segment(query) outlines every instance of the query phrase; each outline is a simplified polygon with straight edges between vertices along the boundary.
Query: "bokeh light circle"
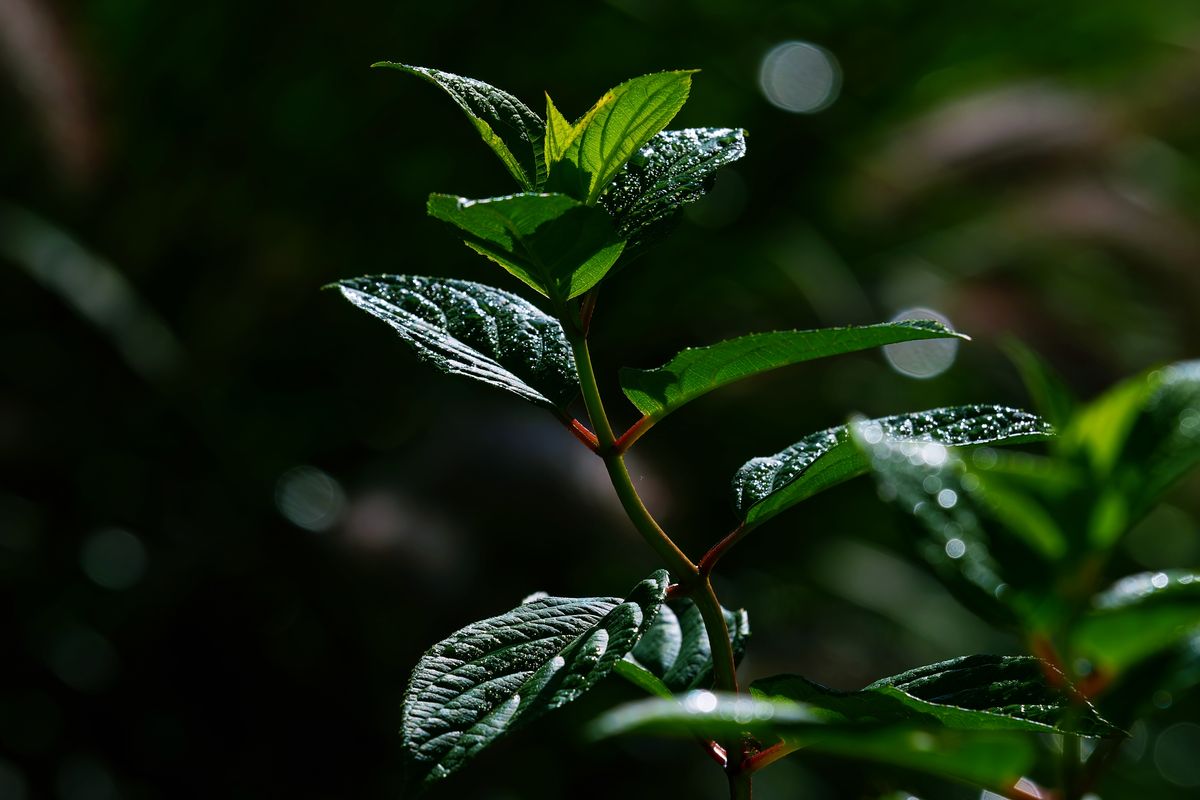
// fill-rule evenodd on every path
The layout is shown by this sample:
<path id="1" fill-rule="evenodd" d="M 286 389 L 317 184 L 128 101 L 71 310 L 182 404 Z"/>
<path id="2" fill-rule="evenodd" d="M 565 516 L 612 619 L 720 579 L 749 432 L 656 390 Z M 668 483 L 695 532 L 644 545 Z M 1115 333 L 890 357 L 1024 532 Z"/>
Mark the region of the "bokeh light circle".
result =
<path id="1" fill-rule="evenodd" d="M 760 88 L 767 100 L 777 108 L 794 113 L 816 113 L 829 107 L 837 98 L 840 92 L 842 80 L 841 68 L 832 53 L 812 43 L 800 41 L 788 41 L 775 46 L 765 54 L 760 64 L 759 75 Z"/>

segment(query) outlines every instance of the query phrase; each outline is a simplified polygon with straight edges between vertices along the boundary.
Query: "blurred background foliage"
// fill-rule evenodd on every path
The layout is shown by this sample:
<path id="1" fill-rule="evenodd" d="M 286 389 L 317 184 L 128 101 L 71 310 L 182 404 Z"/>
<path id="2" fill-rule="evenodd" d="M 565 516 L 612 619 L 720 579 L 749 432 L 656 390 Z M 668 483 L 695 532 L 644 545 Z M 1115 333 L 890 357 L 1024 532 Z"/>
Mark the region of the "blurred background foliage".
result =
<path id="1" fill-rule="evenodd" d="M 999 343 L 1013 335 L 1043 354 L 1085 398 L 1134 371 L 1196 354 L 1200 328 L 1200 12 L 1192 0 L 742 2 L 615 0 L 605 3 L 155 3 L 142 0 L 5 0 L 0 6 L 0 611 L 4 632 L 0 690 L 0 798 L 397 797 L 400 780 L 397 714 L 408 671 L 428 645 L 468 621 L 507 610 L 528 592 L 619 595 L 655 565 L 613 500 L 602 469 L 555 421 L 507 396 L 423 370 L 393 336 L 319 287 L 337 278 L 380 271 L 455 276 L 515 287 L 423 213 L 429 191 L 484 197 L 508 190 L 508 177 L 443 95 L 414 79 L 365 68 L 385 57 L 481 78 L 540 107 L 544 89 L 570 117 L 625 77 L 661 69 L 703 69 L 676 124 L 746 127 L 750 149 L 669 239 L 605 285 L 592 345 L 615 406 L 617 366 L 656 366 L 680 348 L 750 331 L 878 321 L 917 307 L 934 309 L 974 337 L 945 372 L 918 381 L 872 353 L 792 368 L 713 394 L 676 415 L 640 443 L 632 464 L 649 503 L 694 558 L 733 524 L 726 486 L 737 465 L 848 417 L 986 400 L 1029 405 Z M 1022 644 L 977 620 L 905 553 L 909 529 L 864 480 L 817 499 L 756 533 L 721 565 L 722 600 L 749 608 L 756 635 L 742 671 L 753 677 L 789 670 L 842 689 L 962 652 L 1020 652 Z M 656 796 L 667 783 L 694 797 L 720 797 L 722 781 L 693 747 L 635 742 L 587 746 L 574 733 L 580 722 L 633 690 L 614 684 L 491 751 L 441 795 L 495 798 Z M 1103 797 L 1194 797 L 1200 778 L 1196 695 L 1164 693 L 1115 763 Z M 799 756 L 762 774 L 760 797 L 978 796 L 978 791 Z M 1200 484 L 1193 475 L 1117 554 L 1127 572 L 1200 563 Z M 544 556 L 566 538 L 574 559 Z"/>

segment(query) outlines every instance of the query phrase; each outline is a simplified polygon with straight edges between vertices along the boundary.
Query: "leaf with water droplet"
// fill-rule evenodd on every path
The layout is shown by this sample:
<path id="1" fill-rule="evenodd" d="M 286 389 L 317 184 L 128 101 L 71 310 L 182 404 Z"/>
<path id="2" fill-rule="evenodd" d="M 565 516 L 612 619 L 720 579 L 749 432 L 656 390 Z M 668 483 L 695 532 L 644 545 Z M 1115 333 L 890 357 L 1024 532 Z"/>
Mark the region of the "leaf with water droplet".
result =
<path id="1" fill-rule="evenodd" d="M 497 263 L 538 292 L 558 302 L 578 296 L 599 282 L 617 260 L 625 243 L 617 238 L 607 214 L 602 209 L 586 206 L 563 194 L 540 194 L 528 193 L 474 201 L 450 195 L 432 194 L 428 202 L 428 214 L 453 225 L 467 234 L 466 244 L 472 249 Z"/>
<path id="2" fill-rule="evenodd" d="M 869 458 L 852 439 L 850 425 L 842 425 L 812 434 L 773 456 L 754 458 L 739 469 L 733 482 L 735 508 L 747 526 L 755 526 L 817 493 L 868 471 L 870 464 Z M 922 448 L 921 457 L 945 458 L 945 447 L 991 443 L 1002 444 L 1041 441 L 1053 434 L 1049 425 L 1034 415 L 1009 407 L 993 405 L 968 405 L 903 414 L 855 423 L 869 444 L 882 441 L 905 442 Z"/>
<path id="3" fill-rule="evenodd" d="M 783 331 L 753 334 L 707 346 L 683 350 L 662 367 L 646 370 L 625 368 L 620 371 L 621 386 L 628 399 L 644 414 L 656 421 L 699 396 L 738 380 L 782 367 L 821 358 L 864 350 L 892 343 L 925 339 L 965 337 L 934 321 L 919 320 L 902 322 L 797 331 Z"/>
<path id="4" fill-rule="evenodd" d="M 1200 575 L 1189 571 L 1169 570 L 1127 576 L 1093 598 L 1092 607 L 1071 629 L 1073 654 L 1086 659 L 1107 678 L 1111 679 L 1151 656 L 1200 633 Z"/>
<path id="5" fill-rule="evenodd" d="M 344 280 L 334 284 L 352 304 L 392 326 L 415 351 L 420 359 L 447 373 L 463 375 L 505 390 L 537 404 L 562 412 L 578 393 L 579 385 L 574 358 L 559 323 L 520 297 L 485 285 L 460 280 L 393 275 L 383 275 Z"/>
<path id="6" fill-rule="evenodd" d="M 664 234 L 677 220 L 682 207 L 699 199 L 711 189 L 717 170 L 743 157 L 746 151 L 745 130 L 725 128 L 691 128 L 660 132 L 638 151 L 615 177 L 600 199 L 600 205 L 613 217 L 619 236 L 630 241 L 627 251 L 639 247 Z"/>
<path id="7" fill-rule="evenodd" d="M 652 693 L 664 696 L 699 688 L 710 688 L 713 676 L 713 659 L 708 637 L 700 611 L 691 600 L 684 598 L 664 605 L 658 618 L 636 646 L 616 668 L 616 673 Z M 736 664 L 743 657 L 750 632 L 748 617 L 744 609 L 734 612 L 722 608 Z"/>
<path id="8" fill-rule="evenodd" d="M 445 91 L 464 112 L 483 140 L 501 160 L 523 190 L 530 191 L 540 188 L 546 179 L 546 169 L 542 153 L 545 124 L 538 115 L 512 95 L 478 80 L 428 68 L 383 61 L 371 66 L 399 70 L 420 77 Z"/>
<path id="9" fill-rule="evenodd" d="M 524 603 L 505 614 L 471 624 L 431 648 L 417 664 L 406 692 L 401 714 L 402 734 L 412 784 L 427 785 L 450 775 L 502 735 L 578 698 L 606 676 L 651 625 L 665 597 L 669 576 L 660 570 L 636 586 L 627 599 L 543 597 Z"/>
<path id="10" fill-rule="evenodd" d="M 553 191 L 561 191 L 592 205 L 631 158 L 672 120 L 687 100 L 694 69 L 650 74 L 629 80 L 610 90 L 576 123 L 565 147 L 555 148 L 555 153 L 561 151 L 561 157 L 551 164 L 547 187 Z"/>

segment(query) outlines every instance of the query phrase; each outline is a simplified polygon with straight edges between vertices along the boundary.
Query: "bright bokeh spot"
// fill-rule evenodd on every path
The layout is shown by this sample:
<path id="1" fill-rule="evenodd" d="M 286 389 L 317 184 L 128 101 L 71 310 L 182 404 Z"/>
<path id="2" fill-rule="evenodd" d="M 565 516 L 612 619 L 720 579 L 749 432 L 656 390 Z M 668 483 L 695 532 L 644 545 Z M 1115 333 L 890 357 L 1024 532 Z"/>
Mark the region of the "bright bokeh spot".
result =
<path id="1" fill-rule="evenodd" d="M 842 75 L 840 66 L 834 56 L 825 49 L 811 43 L 800 41 L 789 41 L 777 45 L 767 52 L 760 65 L 759 80 L 761 90 L 768 101 L 778 108 L 794 113 L 816 113 L 830 106 L 840 93 Z"/>
<path id="2" fill-rule="evenodd" d="M 954 363 L 960 340 L 951 338 L 913 341 L 887 345 L 882 348 L 886 359 L 896 371 L 913 378 L 926 379 L 934 377 L 945 371 Z M 953 327 L 945 316 L 936 311 L 926 308 L 912 308 L 897 314 L 891 321 L 895 322 L 915 320 L 931 320 L 939 322 L 949 328 Z"/>
<path id="3" fill-rule="evenodd" d="M 319 532 L 332 528 L 342 517 L 346 504 L 345 494 L 340 484 L 326 472 L 311 466 L 299 466 L 288 471 L 281 476 L 276 487 L 276 505 L 281 514 L 292 523 L 307 530 Z"/>

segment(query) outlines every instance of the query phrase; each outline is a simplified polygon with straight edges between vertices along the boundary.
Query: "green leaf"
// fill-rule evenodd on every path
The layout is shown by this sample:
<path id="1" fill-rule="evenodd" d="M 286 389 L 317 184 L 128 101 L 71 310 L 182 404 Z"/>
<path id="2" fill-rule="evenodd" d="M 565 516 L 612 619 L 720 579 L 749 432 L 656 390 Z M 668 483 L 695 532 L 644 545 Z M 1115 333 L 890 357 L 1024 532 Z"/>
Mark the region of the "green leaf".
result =
<path id="1" fill-rule="evenodd" d="M 768 744 L 777 738 L 786 750 L 805 748 L 898 766 L 993 787 L 1009 786 L 1032 767 L 1037 755 L 1027 733 L 1070 733 L 1087 736 L 1122 736 L 1122 732 L 1101 718 L 1090 705 L 1077 703 L 1061 674 L 1043 662 L 1030 657 L 970 656 L 934 664 L 881 680 L 857 692 L 837 692 L 797 676 L 779 676 L 758 681 L 751 686 L 752 698 L 695 691 L 674 699 L 655 699 L 622 706 L 602 716 L 592 725 L 592 735 L 605 736 L 636 732 L 721 738 L 749 734 Z M 1057 687 L 1047 682 L 1046 675 L 1052 675 Z"/>
<path id="2" fill-rule="evenodd" d="M 569 148 L 574 142 L 579 132 L 558 110 L 548 93 L 546 97 L 547 109 L 546 132 L 544 150 L 544 161 L 547 172 L 555 162 L 561 160 Z"/>
<path id="3" fill-rule="evenodd" d="M 461 375 L 504 389 L 534 403 L 562 412 L 578 393 L 579 385 L 574 358 L 559 323 L 520 297 L 482 284 L 459 280 L 393 275 L 349 279 L 333 284 L 353 305 L 391 325 L 416 352 L 419 358 L 446 373 Z"/>
<path id="4" fill-rule="evenodd" d="M 480 81 L 433 69 L 382 61 L 371 66 L 399 70 L 420 77 L 444 90 L 464 112 L 484 141 L 499 158 L 524 190 L 531 191 L 541 188 L 546 178 L 546 165 L 542 155 L 542 145 L 546 126 L 537 115 L 514 96 Z"/>
<path id="5" fill-rule="evenodd" d="M 406 692 L 402 710 L 402 734 L 412 782 L 426 785 L 448 776 L 500 736 L 576 699 L 609 673 L 651 624 L 665 596 L 669 576 L 661 570 L 639 584 L 624 602 L 615 598 L 572 598 L 544 597 L 527 602 L 505 614 L 471 624 L 431 648 L 418 663 Z"/>
<path id="6" fill-rule="evenodd" d="M 1012 339 L 1005 343 L 1005 350 L 1017 368 L 1033 402 L 1035 410 L 1055 427 L 1064 426 L 1072 416 L 1078 403 L 1061 377 L 1035 352 L 1016 339 Z"/>
<path id="7" fill-rule="evenodd" d="M 829 724 L 822 718 L 820 710 L 806 704 L 780 700 L 768 700 L 696 690 L 678 699 L 655 698 L 621 706 L 598 718 L 588 730 L 595 739 L 627 734 L 646 734 L 721 739 L 751 734 L 766 743 L 777 741 L 789 751 L 805 749 L 911 769 L 994 788 L 1006 788 L 1016 782 L 1036 762 L 1036 751 L 1027 734 L 1011 731 L 965 731 L 909 725 Z"/>
<path id="8" fill-rule="evenodd" d="M 854 352 L 892 343 L 924 339 L 964 337 L 936 321 L 913 321 L 801 331 L 783 331 L 748 335 L 709 346 L 683 350 L 662 367 L 649 370 L 621 369 L 620 380 L 624 393 L 641 412 L 654 420 L 658 420 L 695 398 L 734 381 L 782 367 L 824 357 Z"/>
<path id="9" fill-rule="evenodd" d="M 681 599 L 664 606 L 655 622 L 617 669 L 618 674 L 654 694 L 665 696 L 692 689 L 710 687 L 713 675 L 713 660 L 709 639 L 699 610 L 691 600 Z M 744 610 L 735 611 L 723 610 L 736 663 L 743 657 L 750 632 L 748 618 Z"/>
<path id="10" fill-rule="evenodd" d="M 659 132 L 629 160 L 601 196 L 598 203 L 613 217 L 619 236 L 631 242 L 630 248 L 641 245 L 654 238 L 676 221 L 683 206 L 702 198 L 711 189 L 717 169 L 741 158 L 746 152 L 745 131 L 726 128 L 690 128 Z"/>
<path id="11" fill-rule="evenodd" d="M 741 467 L 734 478 L 735 508 L 747 526 L 757 525 L 820 491 L 865 473 L 870 467 L 869 458 L 852 439 L 850 425 L 842 425 L 812 434 L 773 456 L 754 458 Z M 945 457 L 945 447 L 992 443 L 1018 443 L 1044 440 L 1053 434 L 1048 424 L 1028 412 L 998 405 L 969 405 L 904 414 L 856 423 L 866 443 L 897 442 L 926 446 L 928 458 Z"/>
<path id="12" fill-rule="evenodd" d="M 1099 671 L 1110 678 L 1123 672 L 1140 662 L 1200 632 L 1200 575 L 1184 571 L 1145 572 L 1127 577 L 1093 599 L 1093 609 L 1072 628 L 1072 645 L 1075 655 L 1085 658 Z"/>
<path id="13" fill-rule="evenodd" d="M 1018 730 L 1098 736 L 1122 735 L 1120 731 L 1104 720 L 1090 705 L 1072 698 L 1065 676 L 1051 665 L 1033 657 L 976 655 L 936 663 L 880 680 L 856 692 L 835 691 L 792 674 L 757 680 L 751 687 L 752 695 L 765 699 L 781 699 L 807 704 L 829 723 L 909 724 L 965 730 Z"/>
<path id="14" fill-rule="evenodd" d="M 434 194 L 429 197 L 428 214 L 454 225 L 468 234 L 465 244 L 503 267 L 532 288 L 558 302 L 578 296 L 600 281 L 619 257 L 625 243 L 616 238 L 607 214 L 600 209 L 586 206 L 562 194 L 523 194 L 480 200 L 473 200 L 447 195 Z"/>
<path id="15" fill-rule="evenodd" d="M 691 76 L 695 70 L 650 74 L 629 80 L 608 91 L 575 126 L 576 133 L 560 159 L 550 166 L 549 186 L 557 191 L 564 191 L 592 205 L 629 160 L 656 134 L 665 128 L 686 102 L 690 90 Z"/>

